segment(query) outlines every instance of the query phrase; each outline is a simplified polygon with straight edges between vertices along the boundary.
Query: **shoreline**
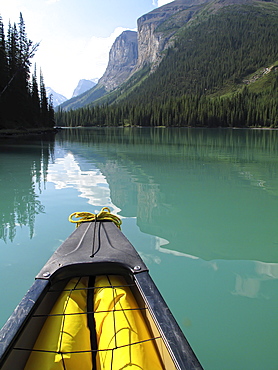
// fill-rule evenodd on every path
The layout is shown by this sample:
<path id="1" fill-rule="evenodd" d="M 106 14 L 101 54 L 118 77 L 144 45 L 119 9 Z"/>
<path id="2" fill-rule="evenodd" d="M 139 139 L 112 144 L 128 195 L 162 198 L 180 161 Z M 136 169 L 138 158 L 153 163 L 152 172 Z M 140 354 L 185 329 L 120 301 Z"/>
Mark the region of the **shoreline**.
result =
<path id="1" fill-rule="evenodd" d="M 210 130 L 220 129 L 227 130 L 225 129 L 234 130 L 278 130 L 278 127 L 257 127 L 253 126 L 245 127 L 228 127 L 220 126 L 216 127 L 200 126 L 142 126 L 138 125 L 130 126 L 121 126 L 123 125 L 115 126 L 105 126 L 107 125 L 102 126 L 98 125 L 100 126 L 73 126 L 75 127 L 62 126 L 57 128 L 58 130 L 69 129 L 92 129 L 113 128 L 118 128 L 122 129 L 127 128 L 138 128 L 142 129 L 146 128 L 151 129 L 149 128 L 158 129 L 167 129 L 165 128 L 174 129 L 186 128 L 189 129 L 212 129 Z"/>
<path id="2" fill-rule="evenodd" d="M 59 127 L 49 128 L 45 127 L 39 128 L 29 128 L 7 129 L 0 129 L 0 139 L 4 138 L 11 138 L 27 136 L 38 136 L 50 134 L 55 134 L 64 129 L 81 129 L 85 128 L 89 129 L 100 128 L 127 128 L 124 126 L 89 126 L 85 127 L 80 126 L 76 127 Z M 169 128 L 173 129 L 178 128 L 182 128 L 205 129 L 213 129 L 211 130 L 219 129 L 242 130 L 278 130 L 278 127 L 221 127 L 223 126 L 215 127 L 203 127 L 181 126 L 168 126 L 170 127 L 164 126 L 126 126 L 129 128 L 152 128 L 156 129 L 163 128 Z"/>
<path id="3" fill-rule="evenodd" d="M 0 138 L 10 138 L 22 136 L 30 136 L 39 135 L 37 136 L 48 134 L 55 134 L 61 129 L 59 128 L 52 128 L 42 127 L 40 128 L 28 128 L 8 129 L 0 129 Z"/>

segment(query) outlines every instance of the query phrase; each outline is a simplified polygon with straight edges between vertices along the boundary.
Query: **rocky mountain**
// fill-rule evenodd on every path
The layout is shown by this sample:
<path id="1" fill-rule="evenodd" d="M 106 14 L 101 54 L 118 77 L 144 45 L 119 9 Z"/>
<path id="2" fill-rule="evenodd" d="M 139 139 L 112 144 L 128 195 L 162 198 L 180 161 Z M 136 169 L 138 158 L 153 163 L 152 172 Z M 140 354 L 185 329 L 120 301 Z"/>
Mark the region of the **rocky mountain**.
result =
<path id="1" fill-rule="evenodd" d="M 150 79 L 168 53 L 167 51 L 171 46 L 171 50 L 176 50 L 177 54 L 173 58 L 177 58 L 180 52 L 185 53 L 181 48 L 174 48 L 175 44 L 180 42 L 185 29 L 189 30 L 199 24 L 201 33 L 202 24 L 209 16 L 220 13 L 224 8 L 229 7 L 252 6 L 254 5 L 264 7 L 264 4 L 277 3 L 277 0 L 264 1 L 248 0 L 175 0 L 140 17 L 137 22 L 138 26 L 138 32 L 126 31 L 116 39 L 110 51 L 109 58 L 109 62 L 105 73 L 94 88 L 81 96 L 63 104 L 62 107 L 64 110 L 75 109 L 88 104 L 96 105 L 107 104 L 120 100 L 127 96 L 129 92 L 134 90 L 134 86 L 139 86 L 142 82 Z M 193 53 L 195 48 L 199 47 L 199 45 L 184 42 L 184 40 L 181 42 Z M 189 79 L 193 77 L 194 72 L 190 72 Z M 172 66 L 178 61 L 174 60 Z M 178 86 L 182 81 L 177 81 Z M 170 76 L 168 82 L 172 82 Z"/>
<path id="2" fill-rule="evenodd" d="M 107 68 L 104 74 L 99 81 L 99 84 L 104 86 L 106 91 L 110 91 L 116 88 L 129 78 L 135 67 L 137 63 L 138 57 L 138 51 L 137 32 L 133 31 L 127 30 L 117 37 L 110 50 L 109 56 L 109 60 Z"/>
<path id="3" fill-rule="evenodd" d="M 117 37 L 110 50 L 108 65 L 104 74 L 99 81 L 97 85 L 82 94 L 67 101 L 61 105 L 61 109 L 66 110 L 75 109 L 88 104 L 98 99 L 119 86 L 130 77 L 136 65 L 138 58 L 138 51 L 137 32 L 127 30 Z"/>
<path id="4" fill-rule="evenodd" d="M 50 87 L 46 87 L 46 93 L 48 98 L 50 98 L 52 95 L 53 106 L 56 107 L 63 103 L 63 102 L 67 101 L 67 98 L 64 96 L 56 92 L 51 88 Z"/>
<path id="5" fill-rule="evenodd" d="M 72 97 L 75 97 L 82 94 L 92 88 L 97 84 L 98 80 L 96 79 L 93 80 L 81 79 L 78 84 L 73 93 Z"/>
<path id="6" fill-rule="evenodd" d="M 95 87 L 79 97 L 71 99 L 60 107 L 64 110 L 75 109 L 91 103 L 105 96 L 111 91 L 116 89 L 123 83 L 129 79 L 135 73 L 143 69 L 147 66 L 151 66 L 151 71 L 155 70 L 161 61 L 167 48 L 172 45 L 174 36 L 177 31 L 205 6 L 211 0 L 177 0 L 160 7 L 140 17 L 137 21 L 137 26 L 138 32 L 130 31 L 124 31 L 115 41 L 110 50 L 108 66 L 104 74 Z M 247 0 L 235 0 L 238 1 L 249 1 Z M 223 0 L 226 1 L 234 1 L 232 0 Z"/>

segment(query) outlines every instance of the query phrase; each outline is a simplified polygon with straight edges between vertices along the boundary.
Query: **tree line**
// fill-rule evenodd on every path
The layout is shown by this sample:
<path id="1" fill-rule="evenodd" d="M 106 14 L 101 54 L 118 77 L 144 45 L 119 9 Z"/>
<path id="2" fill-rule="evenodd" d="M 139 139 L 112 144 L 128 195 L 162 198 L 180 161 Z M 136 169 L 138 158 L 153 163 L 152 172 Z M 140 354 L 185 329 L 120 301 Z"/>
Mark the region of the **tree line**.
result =
<path id="1" fill-rule="evenodd" d="M 42 73 L 40 70 L 39 82 L 35 66 L 32 76 L 30 71 L 31 61 L 39 45 L 34 43 L 27 37 L 24 19 L 20 12 L 19 23 L 11 25 L 9 21 L 7 36 L 5 34 L 3 21 L 0 15 L 0 128 L 17 128 L 50 127 L 54 127 L 54 112 L 52 100 L 47 98 L 46 90 Z"/>
<path id="2" fill-rule="evenodd" d="M 241 91 L 231 96 L 221 97 L 211 97 L 204 95 L 187 94 L 180 97 L 173 97 L 163 102 L 156 101 L 145 104 L 138 104 L 135 102 L 124 102 L 116 104 L 91 107 L 86 107 L 66 112 L 60 110 L 56 114 L 56 121 L 57 125 L 70 127 L 83 126 L 149 126 L 153 127 L 157 126 L 178 127 L 186 126 L 195 127 L 278 127 L 278 75 L 267 90 L 262 93 L 257 93 L 249 91 L 248 87 L 244 87 Z"/>

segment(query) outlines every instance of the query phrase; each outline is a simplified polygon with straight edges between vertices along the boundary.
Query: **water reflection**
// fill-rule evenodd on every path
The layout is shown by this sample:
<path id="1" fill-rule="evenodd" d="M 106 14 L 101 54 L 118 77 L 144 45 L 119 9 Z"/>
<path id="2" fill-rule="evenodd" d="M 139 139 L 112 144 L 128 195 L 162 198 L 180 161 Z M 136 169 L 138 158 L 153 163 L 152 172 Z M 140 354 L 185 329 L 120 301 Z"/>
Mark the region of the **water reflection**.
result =
<path id="1" fill-rule="evenodd" d="M 91 129 L 80 130 L 65 130 L 60 138 L 61 144 L 70 146 L 73 155 L 85 159 L 99 169 L 109 185 L 112 202 L 121 210 L 121 215 L 125 217 L 137 217 L 138 226 L 144 233 L 157 236 L 168 241 L 167 249 L 183 254 L 195 256 L 206 260 L 223 259 L 241 259 L 274 262 L 278 261 L 276 223 L 276 213 L 278 202 L 278 163 L 277 159 L 278 145 L 278 131 L 238 130 L 142 129 Z"/>
<path id="2" fill-rule="evenodd" d="M 266 281 L 278 279 L 278 264 L 270 263 L 266 264 L 261 262 L 255 261 L 251 265 L 254 270 L 246 271 L 240 275 L 236 274 L 235 288 L 232 294 L 249 298 L 259 298 L 268 299 L 272 298 L 267 291 L 262 286 Z"/>
<path id="3" fill-rule="evenodd" d="M 88 204 L 101 207 L 106 204 L 123 217 L 135 217 L 140 231 L 169 242 L 163 248 L 181 255 L 193 256 L 206 260 L 225 259 L 256 260 L 266 262 L 278 262 L 276 215 L 278 201 L 278 160 L 278 131 L 254 130 L 129 129 L 76 129 L 63 131 L 57 138 L 55 150 L 55 163 L 49 164 L 49 159 L 53 152 L 53 141 L 43 142 L 9 144 L 1 146 L 1 174 L 4 178 L 0 179 L 1 203 L 1 221 L 0 238 L 14 240 L 17 225 L 27 225 L 30 230 L 30 238 L 34 234 L 35 215 L 44 211 L 38 195 L 45 179 L 55 184 L 56 189 L 74 188 L 78 190 L 80 197 L 88 200 Z"/>
<path id="4" fill-rule="evenodd" d="M 27 141 L 17 139 L 16 141 L 12 140 L 0 142 L 0 189 L 1 199 L 0 216 L 1 220 L 0 233 L 0 238 L 6 241 L 13 241 L 15 237 L 17 226 L 28 226 L 30 238 L 34 235 L 35 216 L 45 210 L 39 199 L 38 194 L 42 190 L 44 182 L 46 178 L 49 161 L 53 152 L 54 138 L 50 141 L 48 137 L 47 142 L 41 141 L 35 141 L 30 139 Z"/>
<path id="5" fill-rule="evenodd" d="M 91 166 L 85 170 L 84 165 L 86 166 L 85 160 L 82 167 L 81 160 L 77 161 L 71 152 L 67 152 L 64 157 L 56 159 L 55 164 L 49 165 L 48 178 L 48 182 L 53 182 L 56 189 L 70 188 L 71 187 L 77 189 L 80 193 L 80 197 L 87 199 L 89 204 L 102 207 L 105 200 L 109 199 L 110 191 L 105 178 L 97 167 Z"/>

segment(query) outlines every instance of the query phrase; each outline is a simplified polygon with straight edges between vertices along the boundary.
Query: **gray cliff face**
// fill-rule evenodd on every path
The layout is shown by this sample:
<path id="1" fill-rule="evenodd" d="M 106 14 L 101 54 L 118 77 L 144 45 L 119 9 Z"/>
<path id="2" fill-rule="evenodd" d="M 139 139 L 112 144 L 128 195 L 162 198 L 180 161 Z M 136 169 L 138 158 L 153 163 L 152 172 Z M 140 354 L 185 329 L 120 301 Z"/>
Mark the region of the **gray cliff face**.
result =
<path id="1" fill-rule="evenodd" d="M 105 86 L 106 91 L 111 91 L 117 87 L 129 78 L 135 67 L 138 59 L 138 51 L 137 32 L 133 31 L 124 31 L 115 41 L 110 51 L 109 56 L 109 60 L 107 68 L 104 74 L 99 81 L 99 84 Z"/>

